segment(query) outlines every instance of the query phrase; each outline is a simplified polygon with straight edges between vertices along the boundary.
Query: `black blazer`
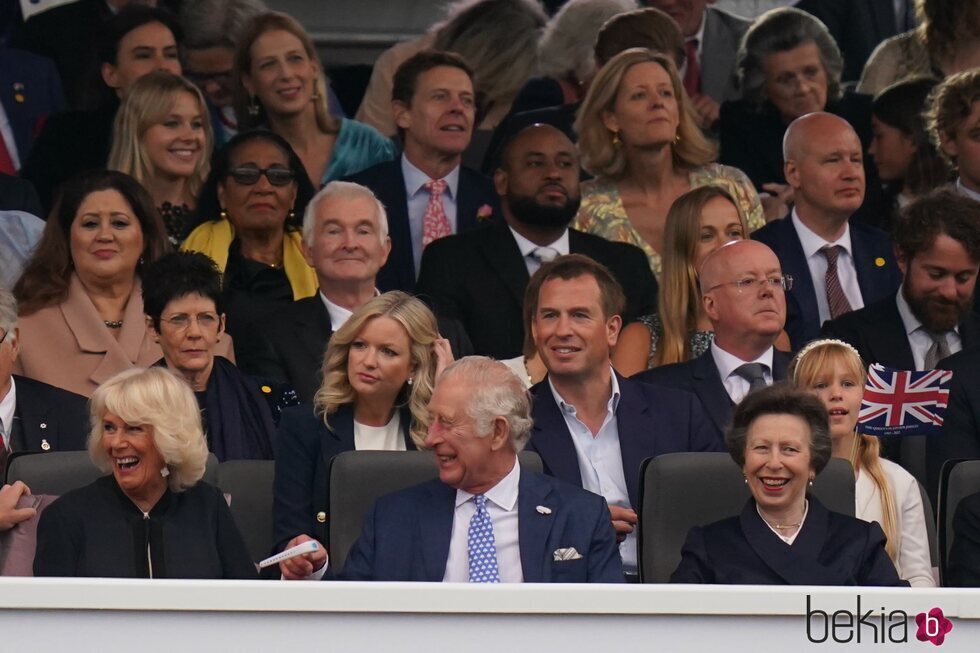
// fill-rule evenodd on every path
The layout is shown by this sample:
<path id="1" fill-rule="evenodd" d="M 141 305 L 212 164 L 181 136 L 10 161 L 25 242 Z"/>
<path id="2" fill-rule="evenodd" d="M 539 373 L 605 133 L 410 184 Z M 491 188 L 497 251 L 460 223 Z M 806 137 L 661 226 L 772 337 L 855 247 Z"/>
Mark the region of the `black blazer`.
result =
<path id="1" fill-rule="evenodd" d="M 941 436 L 926 438 L 926 468 L 928 489 L 932 492 L 938 491 L 942 466 L 946 460 L 980 458 L 980 348 L 973 347 L 950 356 L 939 363 L 939 367 L 953 371 L 948 402 Z"/>
<path id="2" fill-rule="evenodd" d="M 339 453 L 355 449 L 353 404 L 344 405 L 328 418 L 331 427 L 325 425 L 322 418 L 314 413 L 312 404 L 303 404 L 283 411 L 279 429 L 274 488 L 274 534 L 275 550 L 280 552 L 295 535 L 306 534 L 322 543 L 327 544 L 329 496 L 329 479 L 328 472 L 330 460 Z M 407 408 L 400 408 L 400 425 L 407 450 L 416 450 L 410 435 L 411 414 Z M 321 512 L 323 519 L 317 519 Z"/>
<path id="3" fill-rule="evenodd" d="M 640 372 L 633 376 L 633 380 L 669 388 L 675 388 L 694 393 L 700 401 L 702 407 L 709 417 L 719 439 L 723 441 L 725 431 L 730 425 L 735 407 L 725 388 L 709 348 L 700 356 L 689 361 L 660 366 Z M 775 382 L 786 378 L 788 365 L 791 359 L 790 354 L 774 349 L 772 374 Z"/>
<path id="4" fill-rule="evenodd" d="M 773 533 L 758 514 L 754 500 L 750 499 L 739 516 L 728 518 L 703 527 L 692 528 L 683 547 L 681 562 L 671 577 L 671 583 L 808 585 L 877 586 L 909 586 L 909 582 L 899 579 L 895 566 L 886 553 L 884 533 L 876 522 L 867 522 L 828 510 L 817 500 L 810 495 L 808 513 L 794 545 L 787 545 Z"/>
<path id="5" fill-rule="evenodd" d="M 414 291 L 417 277 L 414 261 L 404 179 L 400 157 L 392 161 L 381 163 L 351 176 L 347 180 L 363 185 L 371 189 L 386 208 L 392 248 L 387 263 L 380 270 L 377 277 L 377 287 L 383 292 L 390 290 Z M 490 179 L 469 168 L 461 167 L 457 195 L 457 233 L 463 233 L 475 228 L 478 223 L 477 213 L 482 205 L 489 205 L 492 211 L 490 219 L 500 219 L 501 214 L 498 196 Z"/>
<path id="6" fill-rule="evenodd" d="M 507 224 L 500 222 L 467 233 L 444 238 L 430 244 L 424 253 L 416 292 L 440 315 L 459 320 L 468 334 L 475 352 L 500 359 L 520 356 L 523 352 L 524 333 L 522 306 L 529 277 L 523 257 Z M 572 253 L 584 254 L 606 265 L 623 287 L 627 300 L 624 322 L 655 311 L 657 285 L 643 252 L 633 245 L 608 241 L 593 235 L 569 229 L 569 248 Z"/>
<path id="7" fill-rule="evenodd" d="M 895 293 L 862 308 L 826 322 L 821 330 L 821 337 L 835 338 L 846 341 L 857 349 L 866 364 L 877 363 L 890 367 L 908 370 L 916 369 L 910 344 L 897 305 Z M 971 310 L 958 328 L 964 351 L 980 343 L 980 317 Z"/>
<path id="8" fill-rule="evenodd" d="M 76 451 L 85 450 L 89 429 L 89 413 L 86 398 L 39 381 L 15 375 L 16 397 L 15 419 L 12 429 L 12 451 Z"/>
<path id="9" fill-rule="evenodd" d="M 769 246 L 778 257 L 784 274 L 791 274 L 794 280 L 792 290 L 786 294 L 787 316 L 785 328 L 795 351 L 819 336 L 821 327 L 817 303 L 816 292 L 804 252 L 791 219 L 787 217 L 769 223 L 752 234 L 752 238 Z M 884 232 L 851 219 L 850 224 L 850 236 L 858 283 L 865 306 L 886 297 L 893 296 L 901 284 L 901 273 L 894 259 L 892 246 L 889 236 Z"/>
<path id="10" fill-rule="evenodd" d="M 946 581 L 949 586 L 964 587 L 980 587 L 980 492 L 969 496 L 960 501 L 953 518 L 953 539 L 946 576 Z"/>
<path id="11" fill-rule="evenodd" d="M 645 459 L 668 453 L 696 451 L 723 451 L 723 445 L 703 415 L 695 398 L 690 393 L 636 383 L 617 375 L 621 394 L 616 414 L 624 474 L 631 505 L 636 509 L 639 505 L 640 466 Z M 532 387 L 532 403 L 533 431 L 527 449 L 538 453 L 542 460 L 544 473 L 582 488 L 582 479 L 575 447 L 563 416 L 546 379 Z"/>

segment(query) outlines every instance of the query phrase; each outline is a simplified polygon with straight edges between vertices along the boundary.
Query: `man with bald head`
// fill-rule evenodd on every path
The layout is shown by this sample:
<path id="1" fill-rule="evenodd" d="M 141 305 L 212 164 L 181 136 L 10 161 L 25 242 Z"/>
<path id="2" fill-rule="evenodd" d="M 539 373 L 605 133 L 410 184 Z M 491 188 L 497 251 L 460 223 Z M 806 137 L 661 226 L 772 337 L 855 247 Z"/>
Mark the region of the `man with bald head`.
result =
<path id="1" fill-rule="evenodd" d="M 790 356 L 773 348 L 773 344 L 783 330 L 786 316 L 786 294 L 794 285 L 794 280 L 784 274 L 775 253 L 764 244 L 749 240 L 727 243 L 706 258 L 699 273 L 703 306 L 714 330 L 714 341 L 705 353 L 693 360 L 654 368 L 637 374 L 633 379 L 657 385 L 687 390 L 697 395 L 720 436 L 730 425 L 734 407 L 751 390 L 785 378 Z"/>
<path id="2" fill-rule="evenodd" d="M 784 170 L 787 182 L 794 189 L 795 205 L 788 218 L 771 222 L 751 236 L 768 245 L 776 254 L 785 272 L 793 277 L 795 288 L 788 296 L 786 329 L 793 348 L 798 349 L 819 335 L 820 326 L 825 322 L 896 292 L 901 280 L 888 236 L 884 232 L 849 219 L 862 204 L 866 192 L 861 142 L 848 121 L 832 114 L 818 112 L 802 116 L 791 123 L 784 137 Z"/>
<path id="3" fill-rule="evenodd" d="M 504 221 L 484 228 L 434 241 L 424 252 L 416 292 L 442 316 L 459 320 L 469 335 L 475 353 L 505 359 L 523 355 L 524 335 L 521 312 L 525 288 L 530 277 L 544 262 L 568 253 L 582 253 L 606 265 L 623 288 L 627 299 L 626 320 L 655 311 L 657 286 L 642 251 L 633 245 L 617 243 L 567 228 L 577 212 L 580 200 L 578 156 L 574 145 L 560 130 L 548 125 L 534 124 L 517 133 L 505 149 L 502 165 L 494 175 L 495 189 L 500 196 Z"/>

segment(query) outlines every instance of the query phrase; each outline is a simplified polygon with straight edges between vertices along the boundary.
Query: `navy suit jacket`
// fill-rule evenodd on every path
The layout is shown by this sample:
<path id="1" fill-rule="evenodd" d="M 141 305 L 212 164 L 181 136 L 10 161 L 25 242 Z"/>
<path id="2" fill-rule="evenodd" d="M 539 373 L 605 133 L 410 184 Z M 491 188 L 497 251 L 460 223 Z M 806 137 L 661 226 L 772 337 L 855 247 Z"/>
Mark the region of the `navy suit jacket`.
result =
<path id="1" fill-rule="evenodd" d="M 502 359 L 521 356 L 525 338 L 522 309 L 529 276 L 524 259 L 508 225 L 503 221 L 464 234 L 449 236 L 431 244 L 424 253 L 416 291 L 439 315 L 459 320 L 468 334 L 476 353 Z M 625 322 L 656 311 L 657 284 L 641 249 L 626 243 L 616 243 L 569 228 L 569 252 L 587 255 L 608 267 L 623 289 L 627 302 L 623 317 Z"/>
<path id="2" fill-rule="evenodd" d="M 869 586 L 909 586 L 908 582 L 900 579 L 884 548 L 885 537 L 880 525 L 829 511 L 811 495 L 806 519 L 793 545 L 789 546 L 777 537 L 759 516 L 753 499 L 749 500 L 739 516 L 728 518 L 703 527 L 692 528 L 683 547 L 681 562 L 671 577 L 671 583 Z"/>
<path id="3" fill-rule="evenodd" d="M 26 161 L 36 136 L 48 116 L 64 109 L 64 98 L 58 73 L 53 62 L 35 54 L 11 48 L 0 48 L 0 102 L 9 121 L 21 164 Z"/>
<path id="4" fill-rule="evenodd" d="M 719 439 L 724 440 L 724 433 L 730 425 L 734 410 L 734 405 L 724 386 L 710 349 L 698 357 L 689 361 L 660 366 L 641 372 L 631 377 L 634 381 L 691 392 L 697 396 L 703 409 L 709 417 Z M 791 355 L 774 349 L 772 374 L 775 382 L 786 378 Z"/>
<path id="5" fill-rule="evenodd" d="M 752 238 L 769 246 L 777 254 L 783 273 L 793 276 L 793 289 L 786 295 L 787 315 L 785 328 L 794 350 L 802 348 L 805 344 L 819 336 L 821 326 L 817 304 L 816 293 L 804 252 L 791 219 L 788 217 L 771 222 L 752 234 Z M 875 228 L 850 220 L 850 231 L 852 250 L 858 283 L 865 307 L 887 296 L 894 295 L 901 283 L 901 273 L 894 259 L 891 241 L 886 233 Z"/>
<path id="6" fill-rule="evenodd" d="M 351 176 L 347 180 L 363 185 L 371 189 L 386 209 L 392 248 L 387 262 L 378 273 L 377 286 L 380 291 L 401 290 L 412 293 L 415 289 L 417 273 L 415 268 L 404 179 L 400 158 L 379 164 Z M 456 233 L 463 233 L 476 227 L 478 223 L 477 213 L 481 206 L 488 205 L 492 208 L 492 219 L 500 219 L 501 214 L 498 196 L 490 179 L 469 168 L 461 167 L 457 192 Z"/>
<path id="7" fill-rule="evenodd" d="M 723 451 L 723 444 L 708 421 L 704 417 L 695 397 L 689 393 L 677 390 L 657 387 L 631 381 L 617 375 L 621 394 L 616 414 L 624 474 L 631 505 L 635 510 L 639 505 L 640 466 L 645 459 L 669 453 L 696 451 Z M 541 456 L 544 473 L 581 487 L 582 479 L 575 447 L 561 411 L 553 396 L 546 378 L 531 389 L 533 400 L 532 406 L 533 430 L 527 449 L 535 451 Z"/>
<path id="8" fill-rule="evenodd" d="M 15 419 L 12 429 L 12 451 L 85 451 L 89 428 L 88 400 L 84 397 L 33 379 L 15 375 L 16 398 Z"/>
<path id="9" fill-rule="evenodd" d="M 606 502 L 602 497 L 525 469 L 520 470 L 518 508 L 519 547 L 524 582 L 599 582 L 612 583 L 623 582 L 622 565 Z M 417 486 L 382 497 L 365 517 L 362 533 L 352 548 L 339 578 L 349 580 L 442 582 L 445 574 L 454 519 L 456 490 L 437 479 Z M 553 554 L 557 549 L 573 547 L 583 556 L 577 560 L 554 561 Z M 537 510 L 538 505 L 548 507 L 552 511 L 546 515 Z"/>
<path id="10" fill-rule="evenodd" d="M 274 534 L 275 550 L 280 551 L 295 535 L 306 534 L 323 543 L 327 542 L 327 520 L 322 522 L 317 519 L 318 512 L 328 513 L 329 505 L 329 479 L 328 472 L 330 460 L 339 453 L 355 450 L 353 404 L 344 405 L 328 417 L 329 429 L 324 423 L 322 417 L 315 415 L 312 404 L 303 404 L 283 410 L 279 428 L 274 487 Z M 400 410 L 400 424 L 407 450 L 416 450 L 415 445 L 410 436 L 411 415 L 406 407 Z"/>

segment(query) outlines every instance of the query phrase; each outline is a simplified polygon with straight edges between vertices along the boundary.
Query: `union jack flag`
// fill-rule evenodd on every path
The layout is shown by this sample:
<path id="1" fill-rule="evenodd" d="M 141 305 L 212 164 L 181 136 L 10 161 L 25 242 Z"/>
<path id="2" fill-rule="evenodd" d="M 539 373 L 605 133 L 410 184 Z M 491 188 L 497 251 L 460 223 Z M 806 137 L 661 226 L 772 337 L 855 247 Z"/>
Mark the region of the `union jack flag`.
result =
<path id="1" fill-rule="evenodd" d="M 860 433 L 877 436 L 912 435 L 937 435 L 941 429 L 949 395 L 949 385 L 953 373 L 945 370 L 913 371 L 891 369 L 878 364 L 872 364 L 869 369 L 857 427 Z"/>

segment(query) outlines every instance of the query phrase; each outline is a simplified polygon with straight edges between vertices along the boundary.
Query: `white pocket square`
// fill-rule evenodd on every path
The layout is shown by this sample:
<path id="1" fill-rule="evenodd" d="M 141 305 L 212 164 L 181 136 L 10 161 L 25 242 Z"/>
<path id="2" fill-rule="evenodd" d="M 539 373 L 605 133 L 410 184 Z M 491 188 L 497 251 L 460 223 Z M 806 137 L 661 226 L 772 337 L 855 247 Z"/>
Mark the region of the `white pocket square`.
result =
<path id="1" fill-rule="evenodd" d="M 573 547 L 569 547 L 567 548 L 561 548 L 554 551 L 553 555 L 553 559 L 555 562 L 581 559 L 582 555 Z"/>

